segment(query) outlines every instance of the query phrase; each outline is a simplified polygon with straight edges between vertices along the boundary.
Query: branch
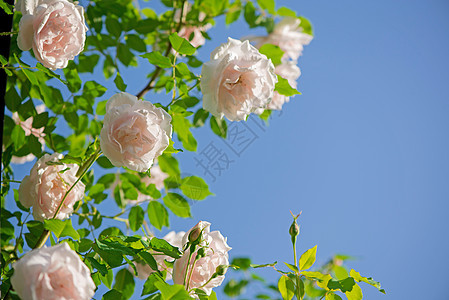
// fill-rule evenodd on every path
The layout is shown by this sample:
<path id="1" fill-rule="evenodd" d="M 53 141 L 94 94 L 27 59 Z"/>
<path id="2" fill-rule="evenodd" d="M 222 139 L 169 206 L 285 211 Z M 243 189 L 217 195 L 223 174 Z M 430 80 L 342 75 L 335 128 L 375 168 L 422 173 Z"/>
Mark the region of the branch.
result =
<path id="1" fill-rule="evenodd" d="M 156 68 L 147 85 L 136 95 L 139 99 L 143 97 L 147 92 L 154 88 L 156 78 L 161 74 L 162 68 L 158 66 L 156 66 Z M 176 32 L 179 32 L 182 26 L 184 19 L 185 19 L 186 7 L 188 5 L 188 1 L 184 1 L 181 8 L 181 16 L 178 24 L 176 28 Z M 172 48 L 170 41 L 169 40 L 164 56 L 168 56 Z"/>

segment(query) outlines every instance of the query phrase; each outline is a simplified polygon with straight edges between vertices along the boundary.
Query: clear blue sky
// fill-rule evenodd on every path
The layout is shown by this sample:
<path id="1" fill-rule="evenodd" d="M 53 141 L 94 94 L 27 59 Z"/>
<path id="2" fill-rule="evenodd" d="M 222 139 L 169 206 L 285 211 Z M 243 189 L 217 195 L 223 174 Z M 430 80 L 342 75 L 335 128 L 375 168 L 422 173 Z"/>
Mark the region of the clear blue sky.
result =
<path id="1" fill-rule="evenodd" d="M 305 50 L 299 64 L 302 71 L 298 89 L 303 93 L 286 104 L 281 115 L 275 113 L 269 127 L 263 131 L 254 123 L 247 123 L 255 140 L 245 149 L 235 149 L 239 156 L 209 130 L 194 130 L 200 152 L 211 142 L 233 161 L 215 182 L 209 177 L 210 189 L 217 195 L 194 205 L 192 219 L 171 218 L 172 230 L 187 230 L 200 220 L 211 221 L 213 230 L 220 230 L 233 248 L 230 257 L 249 256 L 257 263 L 292 261 L 288 228 L 291 222 L 289 210 L 296 212 L 303 211 L 300 221 L 299 253 L 318 244 L 318 263 L 323 263 L 334 253 L 343 253 L 359 257 L 349 265 L 364 275 L 369 275 L 380 281 L 387 292 L 385 296 L 366 284 L 363 288 L 365 299 L 446 299 L 446 274 L 449 266 L 448 211 L 449 189 L 449 98 L 446 91 L 449 77 L 448 1 L 330 1 L 309 0 L 305 1 L 278 1 L 278 6 L 289 6 L 310 19 L 314 26 L 315 38 Z M 263 33 L 259 30 L 250 32 L 243 21 L 226 28 L 222 17 L 209 33 L 214 38 L 199 51 L 202 61 L 207 61 L 210 52 L 229 37 L 239 38 L 250 33 Z M 186 173 L 202 175 L 203 170 L 196 166 L 195 158 L 201 158 L 199 153 L 181 153 L 180 157 L 182 170 Z M 146 83 L 146 73 L 124 72 L 129 93 L 136 94 Z M 260 273 L 275 282 L 278 273 L 266 270 Z M 163 95 L 149 95 L 145 98 L 153 102 L 165 99 Z M 28 173 L 31 164 L 25 164 L 17 175 Z M 142 6 L 154 6 L 151 2 L 143 2 Z M 112 88 L 103 99 L 115 93 Z"/>

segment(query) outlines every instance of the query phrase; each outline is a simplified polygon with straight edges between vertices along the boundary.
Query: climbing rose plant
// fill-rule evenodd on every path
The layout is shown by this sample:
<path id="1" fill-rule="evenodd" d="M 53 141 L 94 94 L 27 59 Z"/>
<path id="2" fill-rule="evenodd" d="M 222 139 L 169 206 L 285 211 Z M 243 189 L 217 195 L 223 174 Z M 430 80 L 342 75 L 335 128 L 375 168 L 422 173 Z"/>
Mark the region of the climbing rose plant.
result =
<path id="1" fill-rule="evenodd" d="M 236 298 L 245 292 L 245 287 L 258 281 L 267 289 L 254 297 L 265 299 L 341 299 L 340 294 L 351 300 L 362 299 L 361 281 L 384 292 L 379 283 L 343 265 L 348 256 L 338 255 L 322 266 L 314 266 L 317 247 L 307 250 L 297 259 L 296 241 L 299 234 L 298 215 L 294 215 L 290 230 L 294 263 L 253 264 L 247 257 L 234 257 L 226 237 L 211 223 L 204 221 L 185 231 L 171 232 L 161 238 L 159 231 L 170 224 L 170 217 L 191 218 L 190 206 L 212 194 L 204 178 L 181 172 L 179 151 L 197 151 L 197 141 L 191 130 L 208 124 L 213 132 L 222 138 L 227 137 L 227 123 L 245 122 L 252 114 L 266 122 L 273 110 L 289 109 L 286 103 L 298 93 L 297 81 L 301 73 L 298 60 L 313 37 L 312 26 L 308 19 L 285 7 L 276 7 L 274 0 L 241 1 L 193 0 L 161 0 L 161 8 L 154 10 L 151 2 L 124 0 L 106 0 L 73 2 L 65 0 L 18 0 L 14 6 L 0 0 L 0 7 L 14 18 L 11 32 L 1 33 L 12 37 L 9 57 L 0 56 L 0 67 L 7 77 L 3 139 L 1 202 L 1 291 L 2 299 L 153 299 L 217 299 L 217 287 L 223 287 L 218 294 Z M 262 28 L 267 34 L 220 37 L 221 45 L 211 52 L 209 61 L 202 62 L 197 50 L 212 39 L 209 32 L 221 15 L 228 27 L 242 18 L 251 29 Z M 270 284 L 255 273 L 257 268 L 268 267 L 279 273 L 278 284 Z M 128 89 L 129 80 L 125 75 L 138 69 L 141 79 L 139 92 Z M 24 178 L 18 178 L 15 173 L 29 161 L 35 161 Z M 137 280 L 145 281 L 142 290 L 135 289 Z M 155 97 L 164 91 L 169 97 Z M 107 89 L 110 78 L 114 87 Z"/>

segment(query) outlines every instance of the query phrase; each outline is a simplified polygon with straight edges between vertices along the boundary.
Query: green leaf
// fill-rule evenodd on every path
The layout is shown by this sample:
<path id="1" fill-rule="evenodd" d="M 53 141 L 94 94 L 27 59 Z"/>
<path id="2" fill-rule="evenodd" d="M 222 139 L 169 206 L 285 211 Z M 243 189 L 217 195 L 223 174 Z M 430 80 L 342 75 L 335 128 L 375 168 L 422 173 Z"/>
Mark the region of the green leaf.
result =
<path id="1" fill-rule="evenodd" d="M 145 52 L 146 50 L 146 45 L 143 39 L 141 38 L 137 35 L 131 34 L 129 34 L 125 36 L 126 41 L 126 45 L 130 48 L 140 52 Z"/>
<path id="2" fill-rule="evenodd" d="M 156 282 L 163 282 L 163 279 L 156 273 L 151 273 L 150 275 L 145 282 L 143 288 L 141 296 L 154 293 L 154 292 L 158 291 L 158 289 L 155 285 Z"/>
<path id="3" fill-rule="evenodd" d="M 114 289 L 112 289 L 103 295 L 102 300 L 117 300 L 122 299 L 122 293 Z"/>
<path id="4" fill-rule="evenodd" d="M 102 275 L 104 276 L 108 274 L 108 270 L 106 266 L 107 265 L 102 264 L 95 259 L 96 258 L 91 257 L 87 257 L 88 261 L 91 263 L 92 267 L 96 268 L 101 274 Z"/>
<path id="5" fill-rule="evenodd" d="M 280 94 L 286 96 L 293 96 L 297 94 L 301 94 L 300 92 L 290 86 L 289 82 L 285 79 L 278 75 L 278 77 L 277 75 L 278 81 L 275 86 L 275 91 L 276 91 Z"/>
<path id="6" fill-rule="evenodd" d="M 120 43 L 117 48 L 117 56 L 120 61 L 121 62 L 126 66 L 133 65 L 134 55 L 125 44 Z"/>
<path id="7" fill-rule="evenodd" d="M 292 299 L 295 293 L 295 286 L 294 284 L 288 276 L 284 275 L 279 279 L 278 284 L 278 288 L 284 300 L 288 300 Z"/>
<path id="8" fill-rule="evenodd" d="M 148 252 L 143 251 L 139 253 L 139 257 L 143 259 L 154 271 L 158 271 L 158 268 L 157 263 L 153 256 Z"/>
<path id="9" fill-rule="evenodd" d="M 67 81 L 63 80 L 60 75 L 59 75 L 55 73 L 49 69 L 43 66 L 43 65 L 39 63 L 37 64 L 36 65 L 37 69 L 38 69 L 43 72 L 50 77 L 56 78 L 57 79 L 63 83 L 67 85 Z"/>
<path id="10" fill-rule="evenodd" d="M 96 161 L 100 167 L 107 169 L 113 168 L 116 166 L 112 165 L 112 164 L 106 156 L 100 156 Z"/>
<path id="11" fill-rule="evenodd" d="M 64 68 L 63 71 L 68 84 L 67 86 L 70 92 L 75 93 L 79 91 L 81 87 L 82 83 L 74 64 L 72 62 L 68 64 L 68 67 Z"/>
<path id="12" fill-rule="evenodd" d="M 257 0 L 258 5 L 263 9 L 266 9 L 270 14 L 274 14 L 275 12 L 275 1 L 273 0 Z"/>
<path id="13" fill-rule="evenodd" d="M 200 127 L 204 125 L 205 123 L 205 122 L 209 116 L 209 112 L 201 108 L 194 114 L 193 125 L 196 127 Z"/>
<path id="14" fill-rule="evenodd" d="M 232 279 L 228 281 L 228 282 L 224 288 L 224 293 L 228 296 L 234 298 L 240 295 L 244 292 L 244 288 L 248 285 L 249 281 L 245 279 L 237 281 L 238 280 Z"/>
<path id="15" fill-rule="evenodd" d="M 180 258 L 182 253 L 180 252 L 178 248 L 173 246 L 163 239 L 153 238 L 150 241 L 150 246 L 154 251 L 161 252 L 167 255 L 176 259 Z"/>
<path id="16" fill-rule="evenodd" d="M 362 300 L 363 296 L 363 294 L 361 289 L 356 283 L 352 288 L 352 290 L 347 292 L 345 292 L 345 294 L 348 300 Z"/>
<path id="17" fill-rule="evenodd" d="M 105 105 L 106 107 L 107 100 L 103 100 L 105 101 L 101 101 L 97 103 L 96 112 L 96 114 L 101 115 L 105 115 L 106 111 L 105 110 Z"/>
<path id="18" fill-rule="evenodd" d="M 294 265 L 284 262 L 285 265 L 291 270 L 296 273 L 300 272 L 299 271 L 298 268 Z"/>
<path id="19" fill-rule="evenodd" d="M 127 86 L 124 82 L 119 72 L 117 72 L 116 79 L 115 77 L 114 82 L 117 88 L 121 91 L 125 91 L 127 87 Z"/>
<path id="20" fill-rule="evenodd" d="M 315 263 L 316 257 L 317 246 L 316 246 L 312 248 L 303 253 L 300 258 L 299 261 L 300 271 L 308 269 Z"/>
<path id="21" fill-rule="evenodd" d="M 185 218 L 191 217 L 190 211 L 190 207 L 186 199 L 184 199 L 181 195 L 174 193 L 167 193 L 167 194 L 163 199 L 165 205 L 176 215 L 180 217 Z"/>
<path id="22" fill-rule="evenodd" d="M 385 294 L 385 290 L 381 288 L 381 284 L 379 282 L 375 281 L 374 281 L 372 277 L 364 277 L 360 275 L 360 273 L 352 269 L 350 271 L 350 276 L 354 278 L 357 282 L 364 282 L 369 284 L 376 288 L 381 292 Z"/>
<path id="23" fill-rule="evenodd" d="M 110 17 L 107 17 L 106 20 L 106 28 L 108 31 L 110 33 L 116 37 L 120 37 L 121 33 L 121 26 L 118 20 L 114 18 Z"/>
<path id="24" fill-rule="evenodd" d="M 146 58 L 147 58 L 150 63 L 154 65 L 158 66 L 162 68 L 168 68 L 172 67 L 172 64 L 169 58 L 162 55 L 160 52 L 156 51 L 154 52 L 152 52 L 141 55 L 141 57 Z"/>
<path id="25" fill-rule="evenodd" d="M 14 148 L 16 151 L 22 147 L 24 145 L 25 141 L 25 133 L 21 126 L 20 125 L 16 125 L 13 129 L 11 133 L 11 140 L 14 146 Z"/>
<path id="26" fill-rule="evenodd" d="M 165 207 L 160 203 L 156 201 L 150 201 L 148 205 L 148 214 L 150 222 L 150 223 L 158 229 L 161 230 L 163 226 L 169 227 L 169 220 L 168 213 Z"/>
<path id="27" fill-rule="evenodd" d="M 169 37 L 170 42 L 172 45 L 173 49 L 177 51 L 178 53 L 186 55 L 193 55 L 197 49 L 191 45 L 190 42 L 185 39 L 181 37 L 176 33 L 172 33 Z"/>
<path id="28" fill-rule="evenodd" d="M 78 241 L 80 237 L 78 232 L 73 228 L 72 224 L 71 219 L 66 219 L 68 220 L 63 221 L 56 219 L 47 219 L 49 220 L 44 220 L 44 228 L 54 233 L 58 238 L 63 237 L 69 236 Z"/>
<path id="29" fill-rule="evenodd" d="M 84 54 L 79 56 L 79 63 L 77 67 L 79 73 L 87 73 L 85 72 L 93 73 L 95 67 L 97 66 L 100 56 L 96 54 L 90 55 L 84 55 Z"/>
<path id="30" fill-rule="evenodd" d="M 120 299 L 130 299 L 134 291 L 135 284 L 133 276 L 127 269 L 122 269 L 116 274 L 115 279 L 115 283 L 113 287 L 116 290 L 122 293 L 122 298 Z"/>
<path id="31" fill-rule="evenodd" d="M 331 292 L 330 292 L 326 294 L 325 299 L 326 300 L 342 300 L 342 298 L 338 295 Z"/>
<path id="32" fill-rule="evenodd" d="M 342 280 L 336 280 L 332 279 L 328 282 L 327 287 L 332 290 L 340 290 L 344 293 L 349 292 L 347 291 L 352 291 L 353 288 L 356 284 L 354 278 L 350 277 L 347 278 Z"/>
<path id="33" fill-rule="evenodd" d="M 304 33 L 308 34 L 313 36 L 313 30 L 311 22 L 306 18 L 302 16 L 297 17 L 301 20 L 300 26 L 303 30 Z"/>
<path id="34" fill-rule="evenodd" d="M 281 7 L 276 11 L 277 15 L 281 16 L 285 16 L 292 17 L 296 18 L 296 12 L 286 7 Z"/>
<path id="35" fill-rule="evenodd" d="M 227 124 L 225 119 L 220 119 L 214 116 L 213 115 L 210 119 L 210 123 L 212 131 L 219 136 L 223 138 L 226 138 L 227 134 Z"/>
<path id="36" fill-rule="evenodd" d="M 225 19 L 226 25 L 228 25 L 236 21 L 239 17 L 242 11 L 241 0 L 235 0 L 229 8 L 228 12 Z"/>
<path id="37" fill-rule="evenodd" d="M 161 291 L 162 297 L 165 300 L 173 300 L 192 299 L 189 294 L 182 285 L 169 285 L 163 282 L 155 282 L 154 285 Z"/>
<path id="38" fill-rule="evenodd" d="M 143 209 L 139 206 L 135 206 L 131 208 L 128 219 L 129 219 L 129 223 L 131 230 L 136 231 L 138 231 L 143 223 L 144 219 L 144 213 Z"/>
<path id="39" fill-rule="evenodd" d="M 48 112 L 44 112 L 40 114 L 39 114 L 33 118 L 32 128 L 40 128 L 46 126 L 48 122 Z"/>
<path id="40" fill-rule="evenodd" d="M 158 159 L 159 165 L 162 171 L 174 177 L 179 177 L 180 175 L 179 163 L 178 163 L 177 159 L 171 156 L 167 155 L 162 155 L 158 157 Z"/>
<path id="41" fill-rule="evenodd" d="M 246 258 L 243 257 L 239 258 L 234 258 L 231 263 L 231 265 L 237 266 L 242 270 L 246 270 L 250 268 L 251 266 L 251 260 L 250 258 Z"/>
<path id="42" fill-rule="evenodd" d="M 182 179 L 180 188 L 184 194 L 186 196 L 194 200 L 201 200 L 205 199 L 208 195 L 213 195 L 209 190 L 208 186 L 205 181 L 201 178 L 196 176 L 190 176 Z"/>
<path id="43" fill-rule="evenodd" d="M 0 6 L 7 14 L 12 15 L 13 13 L 13 8 L 14 6 L 4 2 L 3 0 L 0 0 Z"/>
<path id="44" fill-rule="evenodd" d="M 281 60 L 284 54 L 284 51 L 279 48 L 281 47 L 271 44 L 265 44 L 260 47 L 259 52 L 265 55 L 270 59 L 271 59 L 274 65 L 278 65 L 282 63 L 282 61 Z"/>

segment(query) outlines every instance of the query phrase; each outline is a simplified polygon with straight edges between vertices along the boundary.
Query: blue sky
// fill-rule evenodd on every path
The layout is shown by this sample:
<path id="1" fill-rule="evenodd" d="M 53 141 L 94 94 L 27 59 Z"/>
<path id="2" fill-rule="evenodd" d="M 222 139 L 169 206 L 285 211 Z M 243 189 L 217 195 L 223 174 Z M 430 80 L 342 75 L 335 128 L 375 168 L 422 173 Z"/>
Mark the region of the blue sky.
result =
<path id="1" fill-rule="evenodd" d="M 203 175 L 203 170 L 195 164 L 210 143 L 228 156 L 232 162 L 215 181 L 205 175 L 215 196 L 193 205 L 193 219 L 171 219 L 172 230 L 187 230 L 201 219 L 212 223 L 212 230 L 220 230 L 233 248 L 230 257 L 249 256 L 256 263 L 293 261 L 288 230 L 291 220 L 290 211 L 303 213 L 300 219 L 299 253 L 318 244 L 317 263 L 323 263 L 335 253 L 344 253 L 359 258 L 349 263 L 350 267 L 381 282 L 388 295 L 383 295 L 370 286 L 363 285 L 365 299 L 422 299 L 444 299 L 447 284 L 445 277 L 449 263 L 448 219 L 446 213 L 449 207 L 449 143 L 447 131 L 449 127 L 449 103 L 446 89 L 449 76 L 448 1 L 334 1 L 307 0 L 303 1 L 278 1 L 277 6 L 288 6 L 311 20 L 314 26 L 315 37 L 298 62 L 303 74 L 298 81 L 301 94 L 285 105 L 281 115 L 275 112 L 268 128 L 262 127 L 250 120 L 245 127 L 252 141 L 245 149 L 232 149 L 207 129 L 193 130 L 198 142 L 199 153 L 183 153 L 179 155 L 182 172 Z M 238 38 L 252 33 L 261 34 L 262 30 L 250 31 L 242 20 L 226 28 L 222 17 L 208 33 L 213 39 L 199 50 L 200 58 L 206 62 L 210 52 L 229 37 Z M 132 71 L 123 74 L 129 93 L 136 94 L 146 83 L 146 74 Z M 263 269 L 260 274 L 274 282 L 278 273 Z M 146 99 L 154 102 L 165 101 L 165 95 L 148 94 Z M 27 173 L 32 164 L 19 167 L 18 179 Z M 102 101 L 114 93 L 113 82 L 109 82 L 110 89 Z M 161 6 L 143 1 L 143 6 Z M 243 129 L 245 124 L 232 125 Z"/>

